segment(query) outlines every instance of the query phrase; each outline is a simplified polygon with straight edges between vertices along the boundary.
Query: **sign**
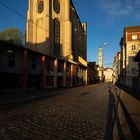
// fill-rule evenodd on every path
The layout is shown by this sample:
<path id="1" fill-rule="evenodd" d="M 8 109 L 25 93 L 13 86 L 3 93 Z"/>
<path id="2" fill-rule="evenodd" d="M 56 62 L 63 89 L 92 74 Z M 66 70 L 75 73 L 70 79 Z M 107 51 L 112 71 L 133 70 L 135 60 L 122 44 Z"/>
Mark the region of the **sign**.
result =
<path id="1" fill-rule="evenodd" d="M 79 62 L 83 65 L 87 67 L 87 61 L 86 61 L 82 58 L 79 56 L 78 59 Z"/>

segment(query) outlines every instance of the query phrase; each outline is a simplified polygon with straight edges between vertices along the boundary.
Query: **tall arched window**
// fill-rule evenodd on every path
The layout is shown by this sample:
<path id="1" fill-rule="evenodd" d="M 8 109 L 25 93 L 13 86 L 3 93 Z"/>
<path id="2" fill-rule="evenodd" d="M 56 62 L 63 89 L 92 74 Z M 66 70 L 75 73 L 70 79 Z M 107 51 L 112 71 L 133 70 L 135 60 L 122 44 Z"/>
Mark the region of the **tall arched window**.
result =
<path id="1" fill-rule="evenodd" d="M 56 55 L 60 55 L 60 23 L 58 19 L 55 19 L 54 22 L 54 49 L 55 47 L 54 52 L 55 50 L 54 54 Z"/>

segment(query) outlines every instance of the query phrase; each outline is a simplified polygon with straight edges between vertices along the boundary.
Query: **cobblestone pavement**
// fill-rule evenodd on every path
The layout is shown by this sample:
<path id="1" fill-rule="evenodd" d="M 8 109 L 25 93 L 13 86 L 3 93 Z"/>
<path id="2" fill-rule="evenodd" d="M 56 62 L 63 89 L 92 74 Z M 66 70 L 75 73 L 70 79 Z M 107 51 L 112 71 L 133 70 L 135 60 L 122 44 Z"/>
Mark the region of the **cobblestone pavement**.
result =
<path id="1" fill-rule="evenodd" d="M 52 97 L 41 99 L 37 101 L 29 103 L 9 109 L 3 110 L 0 111 L 0 140 L 58 140 L 100 140 L 104 139 L 106 130 L 108 108 L 109 94 L 108 90 L 110 85 L 106 84 L 98 84 L 96 85 L 92 85 L 85 87 L 81 87 L 65 90 L 65 93 L 61 93 L 58 95 Z"/>

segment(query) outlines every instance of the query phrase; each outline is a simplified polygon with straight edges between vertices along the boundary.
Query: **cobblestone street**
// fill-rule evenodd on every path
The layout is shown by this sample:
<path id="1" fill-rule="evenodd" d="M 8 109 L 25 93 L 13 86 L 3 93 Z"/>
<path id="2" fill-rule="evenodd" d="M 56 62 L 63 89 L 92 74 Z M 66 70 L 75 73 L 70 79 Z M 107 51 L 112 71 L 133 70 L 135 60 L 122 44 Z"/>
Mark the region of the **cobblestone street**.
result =
<path id="1" fill-rule="evenodd" d="M 113 140 L 111 139 L 118 140 L 124 139 L 127 140 L 131 139 L 134 140 L 139 140 L 140 136 L 140 117 L 139 110 L 140 104 L 139 100 L 134 98 L 119 88 L 108 83 L 101 84 L 93 85 L 80 87 L 68 89 L 59 89 L 46 94 L 50 96 L 44 96 L 46 91 L 42 91 L 40 96 L 34 99 L 30 100 L 25 100 L 17 102 L 17 104 L 14 102 L 10 102 L 11 106 L 2 105 L 0 109 L 0 140 L 77 140 Z M 44 97 L 40 98 L 41 94 Z"/>
<path id="2" fill-rule="evenodd" d="M 77 0 L 22 0 L 19 4 L 19 0 L 0 0 L 0 92 L 0 140 L 140 140 L 140 0 L 96 0 L 87 0 L 83 1 Z"/>
<path id="3" fill-rule="evenodd" d="M 31 139 L 36 140 L 43 139 L 47 139 L 53 140 L 58 139 L 62 140 L 63 139 L 67 140 L 76 139 L 85 140 L 104 139 L 105 134 L 106 130 L 107 116 L 108 109 L 109 93 L 108 94 L 109 84 L 100 84 L 96 85 L 90 85 L 92 86 L 74 88 L 65 90 L 66 91 L 60 94 L 52 97 L 41 99 L 37 101 L 30 103 L 26 103 L 23 107 L 23 105 L 15 107 L 10 109 L 10 108 L 0 112 L 0 139 L 5 140 L 15 140 L 26 139 L 24 140 Z"/>

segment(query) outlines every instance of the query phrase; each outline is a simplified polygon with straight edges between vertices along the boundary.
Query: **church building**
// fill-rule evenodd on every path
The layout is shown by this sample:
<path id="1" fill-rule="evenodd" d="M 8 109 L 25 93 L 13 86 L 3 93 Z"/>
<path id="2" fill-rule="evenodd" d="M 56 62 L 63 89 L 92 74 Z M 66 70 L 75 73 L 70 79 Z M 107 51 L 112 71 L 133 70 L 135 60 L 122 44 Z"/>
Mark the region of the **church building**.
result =
<path id="1" fill-rule="evenodd" d="M 71 59 L 75 61 L 78 61 L 79 56 L 85 60 L 86 60 L 87 56 L 86 36 L 87 34 L 87 27 L 86 23 L 81 23 L 81 22 L 74 6 L 72 0 L 29 0 L 27 16 L 28 19 L 27 24 L 26 33 L 26 37 L 27 47 L 39 52 L 44 53 L 48 55 L 55 56 L 60 58 L 64 58 Z"/>
<path id="2" fill-rule="evenodd" d="M 49 86 L 58 87 L 73 86 L 86 85 L 87 83 L 87 28 L 87 24 L 80 21 L 79 17 L 72 1 L 73 0 L 29 0 L 28 3 L 27 19 L 26 30 L 26 48 L 45 55 L 57 58 L 54 60 L 45 57 L 44 77 L 45 85 Z M 57 78 L 54 78 L 54 75 L 57 75 Z M 34 60 L 37 58 L 31 58 Z"/>

